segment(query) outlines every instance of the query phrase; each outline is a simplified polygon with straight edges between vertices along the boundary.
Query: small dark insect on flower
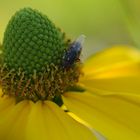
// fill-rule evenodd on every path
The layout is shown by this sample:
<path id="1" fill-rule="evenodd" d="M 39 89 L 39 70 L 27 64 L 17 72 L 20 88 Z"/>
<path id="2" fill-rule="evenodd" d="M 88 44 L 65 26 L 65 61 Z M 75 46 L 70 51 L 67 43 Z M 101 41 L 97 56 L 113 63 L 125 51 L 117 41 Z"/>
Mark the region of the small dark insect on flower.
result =
<path id="1" fill-rule="evenodd" d="M 80 35 L 73 43 L 72 41 L 72 45 L 71 43 L 68 49 L 64 54 L 62 63 L 62 67 L 65 69 L 67 69 L 71 67 L 74 63 L 75 62 L 81 60 L 79 58 L 81 53 L 82 47 L 85 39 L 85 35 Z"/>

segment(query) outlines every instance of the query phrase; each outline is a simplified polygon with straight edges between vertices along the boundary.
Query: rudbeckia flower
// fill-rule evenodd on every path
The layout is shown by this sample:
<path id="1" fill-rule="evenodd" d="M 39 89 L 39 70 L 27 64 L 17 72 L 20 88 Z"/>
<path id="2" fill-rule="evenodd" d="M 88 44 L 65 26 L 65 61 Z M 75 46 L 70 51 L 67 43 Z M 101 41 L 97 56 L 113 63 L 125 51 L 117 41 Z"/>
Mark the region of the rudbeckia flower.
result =
<path id="1" fill-rule="evenodd" d="M 140 52 L 132 47 L 122 46 L 116 46 L 105 50 L 92 56 L 88 59 L 87 59 L 82 66 L 79 56 L 82 48 L 81 38 L 73 42 L 67 40 L 64 33 L 58 28 L 44 15 L 37 11 L 30 8 L 24 8 L 17 12 L 10 20 L 4 35 L 4 39 L 2 47 L 0 74 L 1 78 L 0 83 L 0 138 L 2 140 L 86 140 L 103 139 L 118 140 L 136 140 L 140 139 L 140 83 Z"/>

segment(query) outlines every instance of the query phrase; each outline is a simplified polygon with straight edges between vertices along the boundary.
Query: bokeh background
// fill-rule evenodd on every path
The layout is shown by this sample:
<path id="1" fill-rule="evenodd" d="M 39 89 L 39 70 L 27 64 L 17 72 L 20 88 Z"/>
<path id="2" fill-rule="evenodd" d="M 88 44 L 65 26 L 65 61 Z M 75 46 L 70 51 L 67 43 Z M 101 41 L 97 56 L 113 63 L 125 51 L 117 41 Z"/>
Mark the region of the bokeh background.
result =
<path id="1" fill-rule="evenodd" d="M 26 7 L 31 7 L 37 9 L 45 14 L 59 27 L 66 32 L 68 38 L 75 39 L 81 34 L 86 34 L 86 39 L 83 50 L 83 58 L 85 58 L 93 53 L 98 51 L 107 47 L 111 47 L 113 45 L 117 45 L 121 44 L 132 45 L 137 47 L 140 46 L 140 40 L 139 42 L 140 32 L 140 28 L 139 30 L 140 24 L 140 0 L 104 0 L 106 1 L 100 0 L 69 0 L 71 1 L 65 0 L 0 0 L 0 42 L 2 42 L 4 31 L 8 22 L 10 18 L 15 12 L 21 8 Z"/>

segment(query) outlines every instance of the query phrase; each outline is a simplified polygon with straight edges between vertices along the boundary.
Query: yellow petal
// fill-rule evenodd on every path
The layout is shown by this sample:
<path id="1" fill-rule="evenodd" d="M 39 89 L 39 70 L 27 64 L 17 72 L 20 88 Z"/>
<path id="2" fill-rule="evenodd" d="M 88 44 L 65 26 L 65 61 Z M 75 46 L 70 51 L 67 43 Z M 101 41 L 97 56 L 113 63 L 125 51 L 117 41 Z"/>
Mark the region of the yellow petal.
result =
<path id="1" fill-rule="evenodd" d="M 105 51 L 100 53 L 93 56 L 88 60 L 86 61 L 83 69 L 84 75 L 80 80 L 81 84 L 87 89 L 92 91 L 95 93 L 103 94 L 128 93 L 134 93 L 139 94 L 140 92 L 140 85 L 139 87 L 140 79 L 140 53 L 138 50 L 131 48 L 120 46 L 119 47 L 115 47 L 108 49 Z"/>
<path id="2" fill-rule="evenodd" d="M 69 111 L 66 113 L 80 123 L 88 127 L 94 134 L 98 140 L 106 140 L 106 138 L 102 135 L 100 134 L 102 133 L 97 132 L 92 126 L 85 121 L 83 120 L 75 114 Z"/>
<path id="3" fill-rule="evenodd" d="M 135 140 L 140 139 L 140 104 L 135 104 L 134 100 L 136 100 L 140 102 L 140 98 L 138 99 L 133 98 L 132 103 L 131 100 L 124 100 L 124 99 L 114 95 L 106 96 L 102 96 L 91 94 L 87 92 L 81 93 L 76 93 L 72 92 L 70 93 L 65 93 L 63 97 L 64 103 L 70 111 L 77 115 L 82 119 L 87 122 L 98 132 L 99 132 L 105 137 L 110 140 Z"/>
<path id="4" fill-rule="evenodd" d="M 32 109 L 31 113 L 29 117 L 27 128 L 27 136 L 29 140 L 33 139 L 36 140 L 40 139 L 43 140 L 54 140 L 58 139 L 65 140 L 73 140 L 71 139 L 77 140 L 86 139 L 84 140 L 91 139 L 95 139 L 95 137 L 93 135 L 87 128 L 75 121 L 67 115 L 55 104 L 51 102 L 47 101 L 43 103 L 41 102 L 39 102 L 32 107 Z"/>
<path id="5" fill-rule="evenodd" d="M 96 139 L 94 135 L 88 128 L 81 124 L 76 121 L 69 116 L 61 109 L 55 104 L 52 102 L 47 101 L 45 102 L 41 102 L 34 103 L 30 101 L 23 101 L 17 104 L 15 104 L 14 99 L 10 98 L 6 97 L 8 98 L 0 98 L 0 139 L 3 140 L 55 140 L 59 139 L 64 140 L 92 140 Z"/>
<path id="6" fill-rule="evenodd" d="M 0 139 L 5 140 L 25 140 L 25 129 L 28 118 L 28 115 L 30 111 L 30 102 L 27 101 L 23 102 L 20 103 L 16 105 L 14 99 L 9 97 L 5 97 L 7 98 L 0 98 Z"/>

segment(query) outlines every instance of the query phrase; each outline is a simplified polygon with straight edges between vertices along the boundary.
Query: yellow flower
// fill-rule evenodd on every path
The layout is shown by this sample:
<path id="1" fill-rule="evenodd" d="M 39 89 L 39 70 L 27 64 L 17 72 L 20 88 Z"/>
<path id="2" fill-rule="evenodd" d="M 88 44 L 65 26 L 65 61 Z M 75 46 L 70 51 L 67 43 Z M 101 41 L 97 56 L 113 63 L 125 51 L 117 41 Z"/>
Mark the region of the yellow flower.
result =
<path id="1" fill-rule="evenodd" d="M 82 36 L 72 43 L 66 40 L 64 33 L 53 24 L 47 17 L 36 10 L 29 8 L 24 8 L 16 13 L 10 20 L 5 32 L 3 44 L 2 45 L 3 49 L 0 54 L 0 140 L 83 140 L 107 139 L 116 140 L 136 140 L 140 139 L 140 85 L 140 52 L 134 48 L 123 46 L 116 46 L 96 54 L 89 58 L 84 64 L 82 69 L 79 57 L 81 50 Z"/>
<path id="2" fill-rule="evenodd" d="M 86 61 L 83 68 L 84 76 L 80 77 L 79 84 L 86 89 L 84 92 L 70 92 L 62 94 L 64 103 L 67 108 L 70 112 L 69 113 L 65 112 L 53 102 L 49 101 L 39 101 L 35 103 L 28 100 L 24 100 L 17 104 L 15 104 L 15 100 L 13 97 L 5 96 L 0 98 L 0 139 L 5 140 L 54 140 L 58 139 L 65 140 L 93 140 L 99 138 L 105 138 L 115 140 L 132 140 L 136 140 L 140 139 L 140 94 L 140 85 L 139 87 L 140 79 L 140 53 L 135 49 L 122 46 L 111 48 L 92 56 Z M 2 90 L 0 93 L 2 94 Z"/>

